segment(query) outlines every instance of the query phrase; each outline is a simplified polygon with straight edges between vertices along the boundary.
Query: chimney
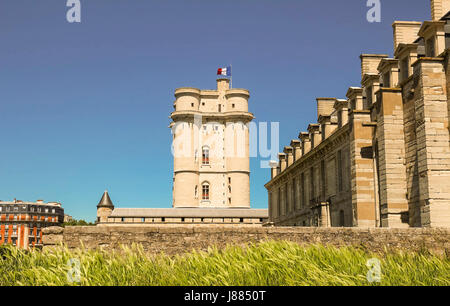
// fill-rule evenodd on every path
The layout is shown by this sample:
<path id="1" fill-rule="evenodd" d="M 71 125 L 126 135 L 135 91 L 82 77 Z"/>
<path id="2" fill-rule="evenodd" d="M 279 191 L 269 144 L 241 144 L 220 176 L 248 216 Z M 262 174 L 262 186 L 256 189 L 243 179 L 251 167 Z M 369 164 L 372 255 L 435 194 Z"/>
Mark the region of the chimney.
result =
<path id="1" fill-rule="evenodd" d="M 322 141 L 323 141 L 329 137 L 336 129 L 338 125 L 334 122 L 332 122 L 331 117 L 332 116 L 320 116 L 319 119 L 319 124 L 321 125 L 321 129 Z"/>
<path id="2" fill-rule="evenodd" d="M 437 21 L 439 20 L 450 11 L 450 0 L 431 0 L 431 16 L 433 21 Z"/>
<path id="3" fill-rule="evenodd" d="M 301 140 L 302 144 L 302 155 L 304 155 L 311 151 L 311 141 L 309 135 L 309 133 L 305 132 L 300 132 L 299 136 L 297 137 Z"/>
<path id="4" fill-rule="evenodd" d="M 302 156 L 302 154 L 301 141 L 296 139 L 291 141 L 290 145 L 293 149 L 294 151 L 293 153 L 294 157 L 294 161 L 295 161 L 299 160 Z"/>
<path id="5" fill-rule="evenodd" d="M 336 100 L 336 98 L 318 98 L 316 99 L 317 103 L 317 116 L 318 118 L 321 116 L 329 116 L 334 110 L 334 104 Z"/>
<path id="6" fill-rule="evenodd" d="M 222 92 L 226 91 L 230 89 L 230 80 L 226 78 L 221 78 L 217 79 L 217 91 Z"/>
<path id="7" fill-rule="evenodd" d="M 421 22 L 407 21 L 395 21 L 392 25 L 393 29 L 394 39 L 394 51 L 396 50 L 399 44 L 410 44 L 415 42 L 418 37 L 418 33 L 420 29 L 422 24 Z"/>
<path id="8" fill-rule="evenodd" d="M 276 161 L 271 161 L 270 160 L 269 165 L 271 169 L 271 179 L 273 179 L 278 175 L 277 170 L 278 172 L 278 162 Z"/>
<path id="9" fill-rule="evenodd" d="M 340 100 L 337 100 L 334 106 L 335 109 L 337 113 L 338 121 L 337 119 L 338 128 L 340 128 L 348 123 L 348 114 L 349 102 L 346 100 L 338 99 Z"/>
<path id="10" fill-rule="evenodd" d="M 284 147 L 284 151 L 282 151 L 286 154 L 287 166 L 288 167 L 292 165 L 294 161 L 293 150 L 293 148 L 289 146 L 285 146 L 287 147 Z"/>
<path id="11" fill-rule="evenodd" d="M 380 75 L 382 79 L 382 83 L 384 88 L 391 88 L 398 87 L 399 85 L 399 60 L 397 59 L 383 59 L 380 63 L 380 64 L 378 68 Z"/>
<path id="12" fill-rule="evenodd" d="M 311 149 L 313 149 L 318 146 L 321 142 L 322 138 L 319 124 L 310 124 L 308 127 L 311 143 Z"/>
<path id="13" fill-rule="evenodd" d="M 350 87 L 346 95 L 349 100 L 350 103 L 349 108 L 352 110 L 363 110 L 364 106 L 363 99 L 363 92 L 362 88 L 356 87 Z"/>
<path id="14" fill-rule="evenodd" d="M 287 167 L 287 163 L 286 154 L 284 153 L 279 153 L 278 155 L 280 163 L 280 171 L 283 172 Z"/>
<path id="15" fill-rule="evenodd" d="M 388 58 L 388 55 L 380 54 L 363 54 L 360 56 L 361 62 L 361 79 L 367 74 L 378 74 L 378 69 L 377 69 L 380 62 L 383 58 Z"/>

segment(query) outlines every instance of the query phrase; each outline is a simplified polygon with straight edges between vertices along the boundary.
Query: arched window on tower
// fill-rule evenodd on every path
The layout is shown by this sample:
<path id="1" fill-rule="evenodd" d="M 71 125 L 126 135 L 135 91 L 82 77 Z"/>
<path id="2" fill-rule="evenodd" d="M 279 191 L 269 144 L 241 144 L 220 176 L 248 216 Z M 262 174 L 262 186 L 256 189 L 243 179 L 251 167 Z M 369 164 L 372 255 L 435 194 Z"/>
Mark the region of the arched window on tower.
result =
<path id="1" fill-rule="evenodd" d="M 202 184 L 202 200 L 208 201 L 210 199 L 209 194 L 210 190 L 209 190 L 210 188 L 209 183 L 206 182 Z"/>
<path id="2" fill-rule="evenodd" d="M 203 147 L 202 152 L 202 164 L 204 165 L 208 165 L 210 164 L 209 153 L 209 148 L 207 147 Z"/>

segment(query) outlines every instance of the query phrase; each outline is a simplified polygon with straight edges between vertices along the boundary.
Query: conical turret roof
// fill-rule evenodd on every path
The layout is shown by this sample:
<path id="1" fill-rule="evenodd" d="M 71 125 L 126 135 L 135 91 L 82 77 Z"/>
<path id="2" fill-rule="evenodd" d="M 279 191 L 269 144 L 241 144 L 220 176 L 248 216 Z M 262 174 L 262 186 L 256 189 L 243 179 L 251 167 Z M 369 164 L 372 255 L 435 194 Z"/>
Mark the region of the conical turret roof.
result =
<path id="1" fill-rule="evenodd" d="M 107 190 L 106 189 L 100 201 L 97 206 L 97 208 L 102 207 L 109 207 L 114 208 L 114 206 L 110 198 Z"/>

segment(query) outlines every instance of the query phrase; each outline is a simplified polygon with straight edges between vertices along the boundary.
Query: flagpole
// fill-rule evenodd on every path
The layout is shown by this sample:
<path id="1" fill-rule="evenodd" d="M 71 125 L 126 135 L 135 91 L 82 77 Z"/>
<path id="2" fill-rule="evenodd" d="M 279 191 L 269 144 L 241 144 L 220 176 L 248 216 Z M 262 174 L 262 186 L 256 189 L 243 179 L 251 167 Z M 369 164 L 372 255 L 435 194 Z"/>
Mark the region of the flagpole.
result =
<path id="1" fill-rule="evenodd" d="M 232 75 L 233 73 L 232 64 L 230 64 L 231 73 L 230 74 L 230 89 L 232 89 Z"/>

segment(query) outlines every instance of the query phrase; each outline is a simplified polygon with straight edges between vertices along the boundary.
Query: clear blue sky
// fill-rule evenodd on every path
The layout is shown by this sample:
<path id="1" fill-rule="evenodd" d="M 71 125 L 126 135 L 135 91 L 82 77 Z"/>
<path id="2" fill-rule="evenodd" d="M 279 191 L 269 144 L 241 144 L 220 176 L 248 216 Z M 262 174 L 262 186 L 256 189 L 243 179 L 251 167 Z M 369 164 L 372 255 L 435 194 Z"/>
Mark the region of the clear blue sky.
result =
<path id="1" fill-rule="evenodd" d="M 62 201 L 67 214 L 93 221 L 96 216 L 96 206 L 104 190 L 108 189 L 114 203 L 121 207 L 172 207 L 172 156 L 170 152 L 171 136 L 169 127 L 174 88 L 188 86 L 214 89 L 217 68 L 233 63 L 233 86 L 251 90 L 250 109 L 259 121 L 279 121 L 281 133 L 280 146 L 284 146 L 311 122 L 316 120 L 315 98 L 325 96 L 343 98 L 349 86 L 358 86 L 360 81 L 359 54 L 364 53 L 386 53 L 392 55 L 393 48 L 391 23 L 395 20 L 430 20 L 429 0 L 382 0 L 382 23 L 366 22 L 366 0 L 316 0 L 229 0 L 225 1 L 205 0 L 82 0 L 82 23 L 70 24 L 65 20 L 66 0 L 0 0 L 0 142 L 0 199 Z M 270 175 L 268 170 L 259 168 L 259 159 L 251 159 L 251 205 L 256 208 L 267 208 L 267 196 L 264 186 Z"/>

